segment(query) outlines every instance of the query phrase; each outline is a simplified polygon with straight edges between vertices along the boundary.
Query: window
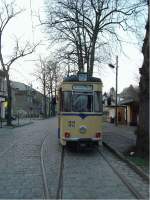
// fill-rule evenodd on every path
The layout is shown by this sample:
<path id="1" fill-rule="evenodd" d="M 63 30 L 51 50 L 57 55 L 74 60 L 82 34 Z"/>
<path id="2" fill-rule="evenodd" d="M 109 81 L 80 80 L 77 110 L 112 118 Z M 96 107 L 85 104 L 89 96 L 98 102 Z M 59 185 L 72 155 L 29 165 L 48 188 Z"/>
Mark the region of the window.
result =
<path id="1" fill-rule="evenodd" d="M 102 112 L 103 111 L 102 106 L 102 93 L 100 92 L 94 92 L 94 111 L 97 112 Z"/>
<path id="2" fill-rule="evenodd" d="M 84 92 L 86 93 L 80 92 L 73 92 L 72 94 L 72 91 L 66 91 L 62 93 L 62 98 L 61 111 L 66 112 L 102 112 L 102 93 L 100 92 L 94 92 L 94 98 L 92 92 Z M 94 104 L 94 111 L 93 108 L 93 102 Z"/>
<path id="3" fill-rule="evenodd" d="M 92 112 L 93 104 L 93 96 L 90 94 L 86 94 L 80 93 L 82 94 L 78 93 L 74 93 L 72 97 L 72 111 L 75 112 Z"/>
<path id="4" fill-rule="evenodd" d="M 63 92 L 62 99 L 62 111 L 67 112 L 71 112 L 71 100 L 72 92 Z"/>

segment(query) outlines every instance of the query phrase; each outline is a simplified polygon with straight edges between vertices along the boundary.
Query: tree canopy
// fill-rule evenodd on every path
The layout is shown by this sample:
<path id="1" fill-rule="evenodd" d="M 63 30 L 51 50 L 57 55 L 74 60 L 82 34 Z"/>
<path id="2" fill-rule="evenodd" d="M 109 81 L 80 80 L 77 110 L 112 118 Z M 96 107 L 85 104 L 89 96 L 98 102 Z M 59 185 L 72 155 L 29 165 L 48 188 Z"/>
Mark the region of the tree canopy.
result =
<path id="1" fill-rule="evenodd" d="M 91 76 L 93 73 L 94 64 L 96 61 L 100 62 L 104 60 L 108 60 L 108 58 L 115 49 L 116 46 L 119 46 L 121 40 L 118 33 L 119 29 L 131 31 L 135 30 L 136 22 L 145 8 L 145 1 L 134 0 L 129 2 L 125 0 L 56 0 L 53 4 L 50 1 L 50 6 L 48 6 L 47 13 L 47 20 L 43 22 L 46 26 L 51 38 L 53 38 L 53 41 L 58 42 L 61 50 L 61 54 L 66 60 L 66 54 L 69 55 L 69 59 L 78 66 L 79 71 L 83 71 L 86 66 L 88 72 Z M 109 44 L 113 41 L 113 47 Z M 47 4 L 49 1 L 47 0 Z"/>

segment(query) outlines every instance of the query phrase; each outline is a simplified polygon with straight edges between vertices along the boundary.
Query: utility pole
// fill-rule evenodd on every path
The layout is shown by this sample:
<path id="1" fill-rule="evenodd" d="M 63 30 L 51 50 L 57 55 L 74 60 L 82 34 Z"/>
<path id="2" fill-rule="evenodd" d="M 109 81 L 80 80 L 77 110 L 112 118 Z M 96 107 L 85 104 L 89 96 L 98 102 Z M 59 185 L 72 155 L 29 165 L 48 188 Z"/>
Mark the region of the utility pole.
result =
<path id="1" fill-rule="evenodd" d="M 118 85 L 118 56 L 116 56 L 116 93 L 115 97 L 116 95 L 115 102 L 115 123 L 116 127 L 118 124 L 117 120 L 118 116 L 117 109 L 118 103 L 117 99 Z"/>
<path id="2" fill-rule="evenodd" d="M 115 66 L 112 64 L 108 64 L 109 66 L 110 67 L 114 69 L 115 67 L 116 71 L 116 87 L 115 100 L 115 124 L 117 127 L 118 123 L 117 117 L 118 119 L 117 115 L 118 117 L 117 113 L 118 101 L 117 100 L 118 86 L 118 56 L 116 56 L 116 62 Z"/>

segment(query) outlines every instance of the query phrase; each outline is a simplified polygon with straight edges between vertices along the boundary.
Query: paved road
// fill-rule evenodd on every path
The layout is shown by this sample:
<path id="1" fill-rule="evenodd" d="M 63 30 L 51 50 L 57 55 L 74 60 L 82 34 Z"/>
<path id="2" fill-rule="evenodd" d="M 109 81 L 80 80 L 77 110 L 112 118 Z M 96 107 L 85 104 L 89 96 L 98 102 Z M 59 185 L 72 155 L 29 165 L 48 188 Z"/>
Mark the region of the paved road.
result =
<path id="1" fill-rule="evenodd" d="M 42 199 L 44 196 L 44 192 L 42 175 L 40 163 L 40 150 L 43 140 L 47 135 L 47 139 L 44 146 L 44 161 L 46 172 L 49 192 L 51 199 L 55 199 L 58 187 L 60 162 L 61 156 L 61 148 L 58 143 L 57 134 L 57 119 L 55 118 L 45 120 L 35 121 L 34 124 L 14 129 L 0 129 L 0 160 L 1 158 L 0 167 L 0 198 L 15 199 Z M 63 198 L 96 198 L 103 199 L 120 198 L 131 199 L 132 195 L 108 166 L 104 160 L 99 156 L 97 152 L 92 151 L 81 153 L 67 151 L 66 150 L 63 175 L 64 173 L 63 186 Z"/>
<path id="2" fill-rule="evenodd" d="M 46 134 L 50 134 L 50 130 L 56 133 L 56 119 L 37 121 L 33 124 L 26 126 L 18 128 L 12 129 L 0 129 L 0 160 L 1 158 L 0 167 L 0 198 L 8 198 L 6 199 L 13 198 L 17 199 L 26 198 L 43 198 L 43 184 L 41 171 L 40 158 L 40 152 L 41 144 Z M 9 150 L 8 147 L 12 147 Z"/>
<path id="3" fill-rule="evenodd" d="M 64 169 L 63 176 L 64 174 L 63 181 L 63 198 L 66 199 L 121 199 L 133 199 L 133 196 L 127 188 L 113 171 L 110 167 L 102 157 L 96 150 L 94 151 L 93 151 L 89 150 L 91 151 L 81 152 L 79 153 L 67 151 L 65 152 Z"/>

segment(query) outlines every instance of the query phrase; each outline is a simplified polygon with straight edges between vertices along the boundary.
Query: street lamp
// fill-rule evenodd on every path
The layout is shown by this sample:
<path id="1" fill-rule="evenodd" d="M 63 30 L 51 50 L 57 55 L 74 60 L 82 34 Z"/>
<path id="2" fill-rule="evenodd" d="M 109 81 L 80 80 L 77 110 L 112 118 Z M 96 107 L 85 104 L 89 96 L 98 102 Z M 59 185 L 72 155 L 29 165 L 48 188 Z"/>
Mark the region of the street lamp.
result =
<path id="1" fill-rule="evenodd" d="M 118 106 L 117 98 L 118 84 L 118 56 L 116 56 L 116 66 L 115 66 L 111 64 L 109 64 L 109 68 L 110 67 L 114 69 L 115 67 L 116 71 L 116 87 L 115 100 L 115 125 L 117 126 L 118 125 L 117 120 L 117 104 Z"/>

